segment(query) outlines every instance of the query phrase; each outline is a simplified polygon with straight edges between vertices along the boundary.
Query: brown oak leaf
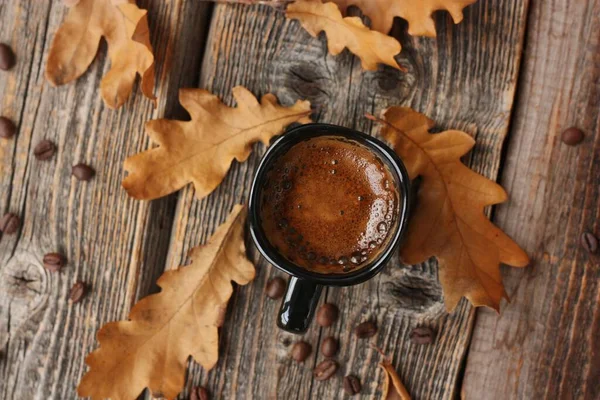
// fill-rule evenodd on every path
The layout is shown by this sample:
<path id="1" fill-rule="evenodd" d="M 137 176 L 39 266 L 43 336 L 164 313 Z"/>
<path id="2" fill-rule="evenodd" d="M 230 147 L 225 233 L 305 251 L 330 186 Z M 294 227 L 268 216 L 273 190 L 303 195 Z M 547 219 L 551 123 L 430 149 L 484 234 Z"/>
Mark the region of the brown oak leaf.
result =
<path id="1" fill-rule="evenodd" d="M 323 4 L 320 0 L 300 0 L 288 5 L 286 14 L 289 19 L 298 19 L 302 25 L 313 37 L 317 37 L 321 31 L 326 31 L 328 47 L 331 54 L 338 55 L 346 48 L 361 59 L 362 67 L 366 70 L 376 70 L 378 64 L 385 64 L 398 69 L 404 70 L 393 57 L 402 51 L 400 43 L 395 39 L 379 32 L 373 31 L 366 27 L 358 17 L 344 17 L 336 4 L 332 3 Z"/>
<path id="2" fill-rule="evenodd" d="M 385 374 L 384 389 L 383 387 L 384 400 L 412 400 L 407 390 L 400 379 L 393 366 L 388 360 L 385 360 L 378 365 L 383 369 Z"/>
<path id="3" fill-rule="evenodd" d="M 251 153 L 251 146 L 254 142 L 261 141 L 267 146 L 272 137 L 282 133 L 285 127 L 294 122 L 303 123 L 310 122 L 310 103 L 306 101 L 299 101 L 291 107 L 278 106 L 276 96 L 267 93 L 260 102 L 244 87 L 235 87 L 232 91 L 239 107 L 230 109 L 215 96 L 204 90 L 198 89 L 184 89 L 180 91 L 180 102 L 191 115 L 192 121 L 182 121 L 161 119 L 150 121 L 145 125 L 149 135 L 160 146 L 128 158 L 123 165 L 130 174 L 123 180 L 123 186 L 132 197 L 139 199 L 153 199 L 167 195 L 182 188 L 190 182 L 194 184 L 197 198 L 203 198 L 214 190 L 224 178 L 233 160 L 245 161 Z"/>
<path id="4" fill-rule="evenodd" d="M 147 387 L 154 393 L 161 393 L 168 398 L 174 398 L 183 388 L 188 357 L 191 356 L 206 369 L 211 369 L 218 361 L 218 328 L 222 322 L 220 315 L 233 293 L 232 281 L 242 285 L 249 283 L 255 276 L 255 268 L 246 255 L 243 232 L 245 224 L 246 210 L 244 206 L 236 206 L 225 223 L 218 228 L 206 245 L 193 249 L 190 254 L 193 261 L 191 265 L 168 271 L 161 276 L 157 283 L 162 289 L 160 293 L 146 297 L 134 306 L 127 321 L 112 322 L 102 326 L 97 335 L 100 347 L 85 358 L 90 369 L 82 379 L 78 387 L 78 395 L 95 399 L 135 399 Z"/>
<path id="5" fill-rule="evenodd" d="M 117 108 L 124 104 L 132 90 L 137 74 L 142 77 L 141 90 L 146 97 L 155 100 L 153 93 L 155 78 L 153 49 L 150 42 L 147 12 L 137 7 L 134 0 L 81 0 L 77 2 L 69 2 L 70 7 L 67 17 L 56 33 L 51 46 L 46 67 L 46 77 L 50 83 L 56 86 L 64 84 L 78 78 L 86 71 L 96 55 L 101 38 L 104 37 L 108 44 L 108 54 L 111 61 L 111 68 L 102 80 L 100 86 L 102 98 L 109 107 Z"/>
<path id="6" fill-rule="evenodd" d="M 462 296 L 466 297 L 476 306 L 487 306 L 498 310 L 501 299 L 507 296 L 502 283 L 499 266 L 500 262 L 519 267 L 525 266 L 530 262 L 525 252 L 503 232 L 489 221 L 484 212 L 484 207 L 504 202 L 508 197 L 501 186 L 471 170 L 459 159 L 472 149 L 476 141 L 467 134 L 454 130 L 432 135 L 428 132 L 435 124 L 425 116 L 409 108 L 393 107 L 384 112 L 382 134 L 404 161 L 412 180 L 418 176 L 422 178 L 416 202 L 401 251 L 402 259 L 409 264 L 421 263 L 434 255 L 438 258 L 440 269 L 439 274 L 444 293 L 446 306 L 449 311 L 454 309 Z"/>
<path id="7" fill-rule="evenodd" d="M 476 2 L 478 0 L 330 0 L 339 5 L 340 9 L 344 12 L 352 5 L 357 6 L 366 15 L 370 18 L 372 29 L 383 33 L 389 33 L 392 27 L 394 17 L 400 17 L 404 19 L 408 22 L 408 34 L 416 36 L 426 36 L 435 37 L 436 33 L 435 24 L 431 16 L 434 11 L 441 10 L 447 10 L 450 14 L 456 24 L 460 23 L 463 18 L 463 14 L 462 10 L 467 6 Z"/>

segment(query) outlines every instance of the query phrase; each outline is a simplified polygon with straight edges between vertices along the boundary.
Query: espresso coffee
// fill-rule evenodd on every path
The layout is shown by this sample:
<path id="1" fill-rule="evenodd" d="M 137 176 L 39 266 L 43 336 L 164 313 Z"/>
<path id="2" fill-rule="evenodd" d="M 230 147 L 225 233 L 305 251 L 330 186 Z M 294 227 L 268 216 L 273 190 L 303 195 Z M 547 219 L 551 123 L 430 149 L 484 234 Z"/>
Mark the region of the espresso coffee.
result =
<path id="1" fill-rule="evenodd" d="M 375 259 L 385 247 L 396 226 L 400 199 L 393 175 L 386 164 L 373 152 L 360 143 L 335 136 L 319 136 L 296 144 L 274 162 L 272 167 L 267 173 L 261 196 L 260 213 L 262 227 L 269 242 L 288 260 L 301 267 L 320 273 L 347 273 L 365 266 Z"/>

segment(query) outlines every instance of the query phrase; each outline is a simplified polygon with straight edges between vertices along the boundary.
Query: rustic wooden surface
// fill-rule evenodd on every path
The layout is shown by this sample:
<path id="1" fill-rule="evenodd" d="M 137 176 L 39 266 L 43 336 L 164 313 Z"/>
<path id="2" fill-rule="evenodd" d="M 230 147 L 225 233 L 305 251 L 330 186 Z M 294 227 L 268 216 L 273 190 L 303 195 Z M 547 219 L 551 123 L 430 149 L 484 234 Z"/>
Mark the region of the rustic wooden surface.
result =
<path id="1" fill-rule="evenodd" d="M 101 77 L 108 69 L 105 47 L 88 72 L 75 83 L 56 89 L 49 86 L 44 77 L 45 58 L 54 33 L 65 15 L 65 9 L 60 1 L 2 0 L 0 4 L 0 41 L 9 43 L 15 50 L 18 59 L 16 67 L 10 72 L 0 71 L 0 114 L 12 118 L 19 126 L 18 135 L 10 140 L 0 140 L 0 214 L 10 211 L 20 215 L 24 223 L 17 235 L 2 235 L 0 239 L 0 399 L 74 399 L 76 385 L 86 369 L 83 357 L 97 346 L 95 335 L 100 326 L 109 321 L 126 317 L 132 304 L 154 287 L 155 280 L 163 272 L 175 202 L 173 198 L 151 203 L 129 200 L 120 185 L 123 176 L 122 163 L 125 157 L 148 146 L 148 140 L 143 131 L 143 123 L 150 118 L 177 113 L 176 91 L 179 86 L 195 84 L 201 59 L 201 43 L 207 27 L 207 6 L 194 1 L 169 1 L 155 0 L 143 3 L 152 9 L 153 42 L 159 58 L 171 61 L 160 65 L 156 75 L 162 78 L 158 93 L 161 97 L 158 109 L 136 92 L 120 111 L 111 111 L 102 104 L 98 88 Z M 68 258 L 69 264 L 58 274 L 49 273 L 41 265 L 43 254 L 61 250 Z M 39 162 L 32 154 L 34 146 L 42 139 L 50 139 L 58 145 L 58 153 L 49 162 Z M 91 293 L 82 303 L 73 305 L 67 301 L 68 291 L 78 278 L 91 285 Z M 76 181 L 70 174 L 71 166 L 85 161 L 97 169 L 98 175 L 88 183 Z M 199 41 L 180 40 L 186 37 Z"/>
<path id="2" fill-rule="evenodd" d="M 600 235 L 600 10 L 600 0 L 578 1 L 561 0 L 532 2 L 524 61 L 510 142 L 501 181 L 510 194 L 510 202 L 498 208 L 496 221 L 527 250 L 533 261 L 527 269 L 504 269 L 504 281 L 513 302 L 505 305 L 500 316 L 485 310 L 479 312 L 468 357 L 463 392 L 470 399 L 600 399 L 600 255 L 589 255 L 579 243 L 581 232 L 589 231 Z M 560 140 L 561 130 L 576 125 L 586 132 L 586 140 L 577 147 L 565 146 Z"/>
<path id="3" fill-rule="evenodd" d="M 16 48 L 19 60 L 15 70 L 0 74 L 0 113 L 19 122 L 18 137 L 0 143 L 0 215 L 9 210 L 22 216 L 24 224 L 17 236 L 0 236 L 0 399 L 76 398 L 75 387 L 85 371 L 84 356 L 97 346 L 94 333 L 104 322 L 125 318 L 135 300 L 156 290 L 154 282 L 164 269 L 187 263 L 187 250 L 205 241 L 236 204 L 247 200 L 249 183 L 264 149 L 260 145 L 245 164 L 235 163 L 222 185 L 202 202 L 195 199 L 191 187 L 165 199 L 148 203 L 129 200 L 120 186 L 123 158 L 149 146 L 142 122 L 155 117 L 186 117 L 177 103 L 177 88 L 194 86 L 209 89 L 231 103 L 231 87 L 242 84 L 258 95 L 273 91 L 285 105 L 303 97 L 314 103 L 315 119 L 376 133 L 378 129 L 362 116 L 397 104 L 410 106 L 437 119 L 440 128 L 460 128 L 475 136 L 478 144 L 468 160 L 475 169 L 494 179 L 506 157 L 503 177 L 514 202 L 498 211 L 496 220 L 534 256 L 535 265 L 523 275 L 507 268 L 509 291 L 516 298 L 502 318 L 482 312 L 470 351 L 469 347 L 475 312 L 464 300 L 453 314 L 445 314 L 435 263 L 403 268 L 396 259 L 380 276 L 358 287 L 328 290 L 323 297 L 342 308 L 342 318 L 330 329 L 313 328 L 303 337 L 317 349 L 321 339 L 333 334 L 342 342 L 338 377 L 327 382 L 314 382 L 311 369 L 322 357 L 314 353 L 303 366 L 288 360 L 289 345 L 299 338 L 277 330 L 274 322 L 279 305 L 262 294 L 268 278 L 280 274 L 251 251 L 259 272 L 253 284 L 237 289 L 228 307 L 217 367 L 208 373 L 192 362 L 182 399 L 193 385 L 205 384 L 217 399 L 342 398 L 341 378 L 350 372 L 362 378 L 364 398 L 379 398 L 383 376 L 376 366 L 381 357 L 371 344 L 389 355 L 414 399 L 452 399 L 460 394 L 468 350 L 469 354 L 463 393 L 469 398 L 551 398 L 556 393 L 598 397 L 598 311 L 598 262 L 579 251 L 576 238 L 582 229 L 597 230 L 598 169 L 591 164 L 598 159 L 598 0 L 535 4 L 528 19 L 528 0 L 482 0 L 465 10 L 465 22 L 455 27 L 445 13 L 436 13 L 438 39 L 409 38 L 402 22 L 394 28 L 404 47 L 400 60 L 410 71 L 405 74 L 386 67 L 376 72 L 362 73 L 358 60 L 346 53 L 336 57 L 327 54 L 324 38 L 313 39 L 294 22 L 286 21 L 281 11 L 263 7 L 221 5 L 211 8 L 192 0 L 148 0 L 139 3 L 149 9 L 152 38 L 157 53 L 160 103 L 156 110 L 137 92 L 119 112 L 105 109 L 96 87 L 108 66 L 104 49 L 86 74 L 75 83 L 55 90 L 44 81 L 43 68 L 48 47 L 65 11 L 58 1 L 8 0 L 0 2 L 0 39 Z M 563 124 L 581 124 L 590 136 L 585 147 L 563 149 L 555 136 Z M 60 274 L 48 274 L 39 263 L 45 252 L 63 250 L 70 263 Z M 409 330 L 418 325 L 434 326 L 439 332 L 435 345 L 417 346 L 408 341 Z M 60 150 L 51 162 L 41 163 L 30 154 L 37 141 L 46 138 L 56 141 Z M 349 333 L 358 322 L 375 319 L 381 330 L 371 343 L 357 340 Z M 70 178 L 70 166 L 83 160 L 99 171 L 95 180 L 85 184 Z M 91 292 L 81 304 L 68 304 L 67 291 L 77 278 L 91 283 Z M 508 135 L 523 53 L 525 63 L 508 154 L 502 151 Z M 489 334 L 516 338 L 490 343 Z M 529 18 L 528 52 L 522 51 Z M 210 36 L 204 36 L 210 16 Z M 559 339 L 558 352 L 551 351 Z"/>

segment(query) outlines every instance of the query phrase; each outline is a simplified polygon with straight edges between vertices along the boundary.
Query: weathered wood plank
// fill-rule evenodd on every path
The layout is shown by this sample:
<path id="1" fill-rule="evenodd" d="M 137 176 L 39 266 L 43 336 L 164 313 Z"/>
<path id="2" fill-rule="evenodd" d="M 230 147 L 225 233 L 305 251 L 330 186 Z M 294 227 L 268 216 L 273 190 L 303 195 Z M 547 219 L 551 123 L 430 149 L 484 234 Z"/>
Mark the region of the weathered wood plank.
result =
<path id="1" fill-rule="evenodd" d="M 396 28 L 405 48 L 400 61 L 410 69 L 407 74 L 383 67 L 377 72 L 363 73 L 357 59 L 346 53 L 336 57 L 328 55 L 324 39 L 314 40 L 294 22 L 286 22 L 281 12 L 265 7 L 220 5 L 216 7 L 204 60 L 200 86 L 218 94 L 231 104 L 231 87 L 242 84 L 258 95 L 273 91 L 285 105 L 301 98 L 309 99 L 315 108 L 317 120 L 352 127 L 368 132 L 377 131 L 363 116 L 365 112 L 376 113 L 391 105 L 408 105 L 433 117 L 443 127 L 463 129 L 477 137 L 478 143 L 471 157 L 474 168 L 490 177 L 496 178 L 513 103 L 525 25 L 527 1 L 506 0 L 496 2 L 482 1 L 466 10 L 464 24 L 454 27 L 442 12 L 437 15 L 439 37 L 435 40 L 406 37 L 404 24 Z M 272 398 L 327 399 L 343 397 L 342 376 L 351 372 L 362 378 L 364 397 L 380 396 L 382 376 L 376 365 L 381 356 L 366 342 L 358 342 L 351 333 L 353 326 L 367 319 L 376 319 L 381 330 L 373 343 L 391 356 L 409 390 L 417 400 L 451 398 L 456 394 L 473 321 L 473 310 L 464 301 L 451 316 L 444 313 L 435 263 L 401 269 L 396 259 L 382 276 L 355 288 L 329 289 L 324 297 L 341 307 L 342 317 L 332 328 L 320 329 L 315 325 L 302 337 L 316 348 L 327 335 L 338 336 L 342 345 L 337 359 L 342 364 L 337 377 L 327 382 L 312 381 L 312 368 L 323 356 L 314 354 L 301 366 L 288 359 L 289 343 L 300 339 L 276 329 L 275 318 L 279 304 L 266 298 L 262 292 L 270 276 L 281 275 L 253 253 L 259 274 L 253 283 L 237 290 L 230 304 L 226 322 L 221 334 L 221 358 L 216 368 L 207 373 L 192 362 L 187 387 L 203 383 L 219 398 L 260 399 Z M 235 163 L 222 185 L 203 201 L 195 200 L 192 187 L 182 190 L 179 200 L 167 266 L 172 267 L 186 263 L 188 249 L 206 240 L 235 204 L 246 201 L 253 174 L 264 149 L 258 145 L 246 164 Z M 438 340 L 431 346 L 412 345 L 407 336 L 416 324 L 434 325 L 439 331 Z"/>
<path id="2" fill-rule="evenodd" d="M 600 0 L 580 1 L 557 0 L 532 2 L 522 78 L 519 85 L 518 102 L 502 181 L 511 195 L 511 202 L 498 208 L 496 221 L 522 245 L 532 257 L 532 265 L 524 270 L 504 269 L 504 281 L 512 301 L 504 306 L 500 316 L 485 310 L 479 311 L 467 363 L 463 392 L 467 398 L 522 399 L 600 399 L 600 283 L 599 256 L 587 254 L 580 244 L 580 236 L 585 230 L 600 234 L 600 97 Z M 560 142 L 560 131 L 574 125 L 583 129 L 587 136 L 581 145 L 572 148 Z"/>
<path id="3" fill-rule="evenodd" d="M 0 140 L 0 214 L 9 211 L 19 214 L 24 222 L 18 235 L 3 235 L 0 239 L 0 399 L 76 398 L 75 386 L 86 369 L 83 357 L 97 346 L 94 334 L 104 322 L 125 318 L 132 303 L 141 295 L 146 295 L 163 269 L 175 204 L 175 198 L 149 203 L 132 201 L 120 187 L 123 158 L 149 146 L 143 130 L 144 122 L 154 117 L 177 114 L 175 94 L 180 85 L 193 85 L 197 82 L 208 12 L 207 4 L 194 1 L 148 1 L 139 3 L 150 10 L 152 37 L 158 59 L 169 61 L 158 64 L 160 104 L 157 109 L 135 89 L 132 97 L 120 111 L 111 111 L 102 104 L 98 89 L 99 83 L 109 64 L 104 49 L 86 74 L 75 83 L 57 89 L 51 88 L 45 80 L 43 72 L 50 42 L 65 13 L 63 2 L 15 0 L 0 2 L 0 41 L 9 42 L 17 54 L 18 64 L 11 72 L 0 72 L 0 113 L 14 119 L 19 127 L 18 135 L 10 140 Z M 61 250 L 68 258 L 68 264 L 60 273 L 51 274 L 41 266 L 44 253 Z M 58 153 L 50 162 L 40 162 L 33 157 L 32 149 L 41 139 L 50 139 L 58 145 Z M 79 162 L 90 163 L 97 171 L 97 176 L 89 183 L 78 182 L 70 176 L 71 166 Z M 73 305 L 67 301 L 69 289 L 77 278 L 91 285 L 91 292 L 82 303 Z"/>

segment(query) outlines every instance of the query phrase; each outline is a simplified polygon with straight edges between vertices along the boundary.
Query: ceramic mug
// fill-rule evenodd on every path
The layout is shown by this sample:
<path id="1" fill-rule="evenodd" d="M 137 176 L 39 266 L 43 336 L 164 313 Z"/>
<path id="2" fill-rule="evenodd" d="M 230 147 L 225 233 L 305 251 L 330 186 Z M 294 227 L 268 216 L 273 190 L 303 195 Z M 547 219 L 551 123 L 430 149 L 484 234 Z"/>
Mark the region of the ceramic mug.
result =
<path id="1" fill-rule="evenodd" d="M 348 286 L 362 283 L 378 274 L 389 260 L 407 228 L 410 204 L 410 182 L 408 173 L 402 161 L 395 152 L 382 142 L 366 134 L 350 129 L 338 126 L 325 124 L 308 124 L 292 129 L 273 143 L 263 158 L 253 181 L 249 202 L 249 230 L 252 238 L 260 253 L 274 266 L 292 276 L 282 303 L 277 323 L 280 328 L 293 333 L 304 333 L 308 328 L 315 312 L 323 286 Z M 260 201 L 267 173 L 278 158 L 298 143 L 319 136 L 336 136 L 358 142 L 375 154 L 388 166 L 399 192 L 400 202 L 397 210 L 396 223 L 387 244 L 370 263 L 356 270 L 345 273 L 320 273 L 311 271 L 301 267 L 288 260 L 273 247 L 268 240 L 261 225 L 260 210 Z"/>

